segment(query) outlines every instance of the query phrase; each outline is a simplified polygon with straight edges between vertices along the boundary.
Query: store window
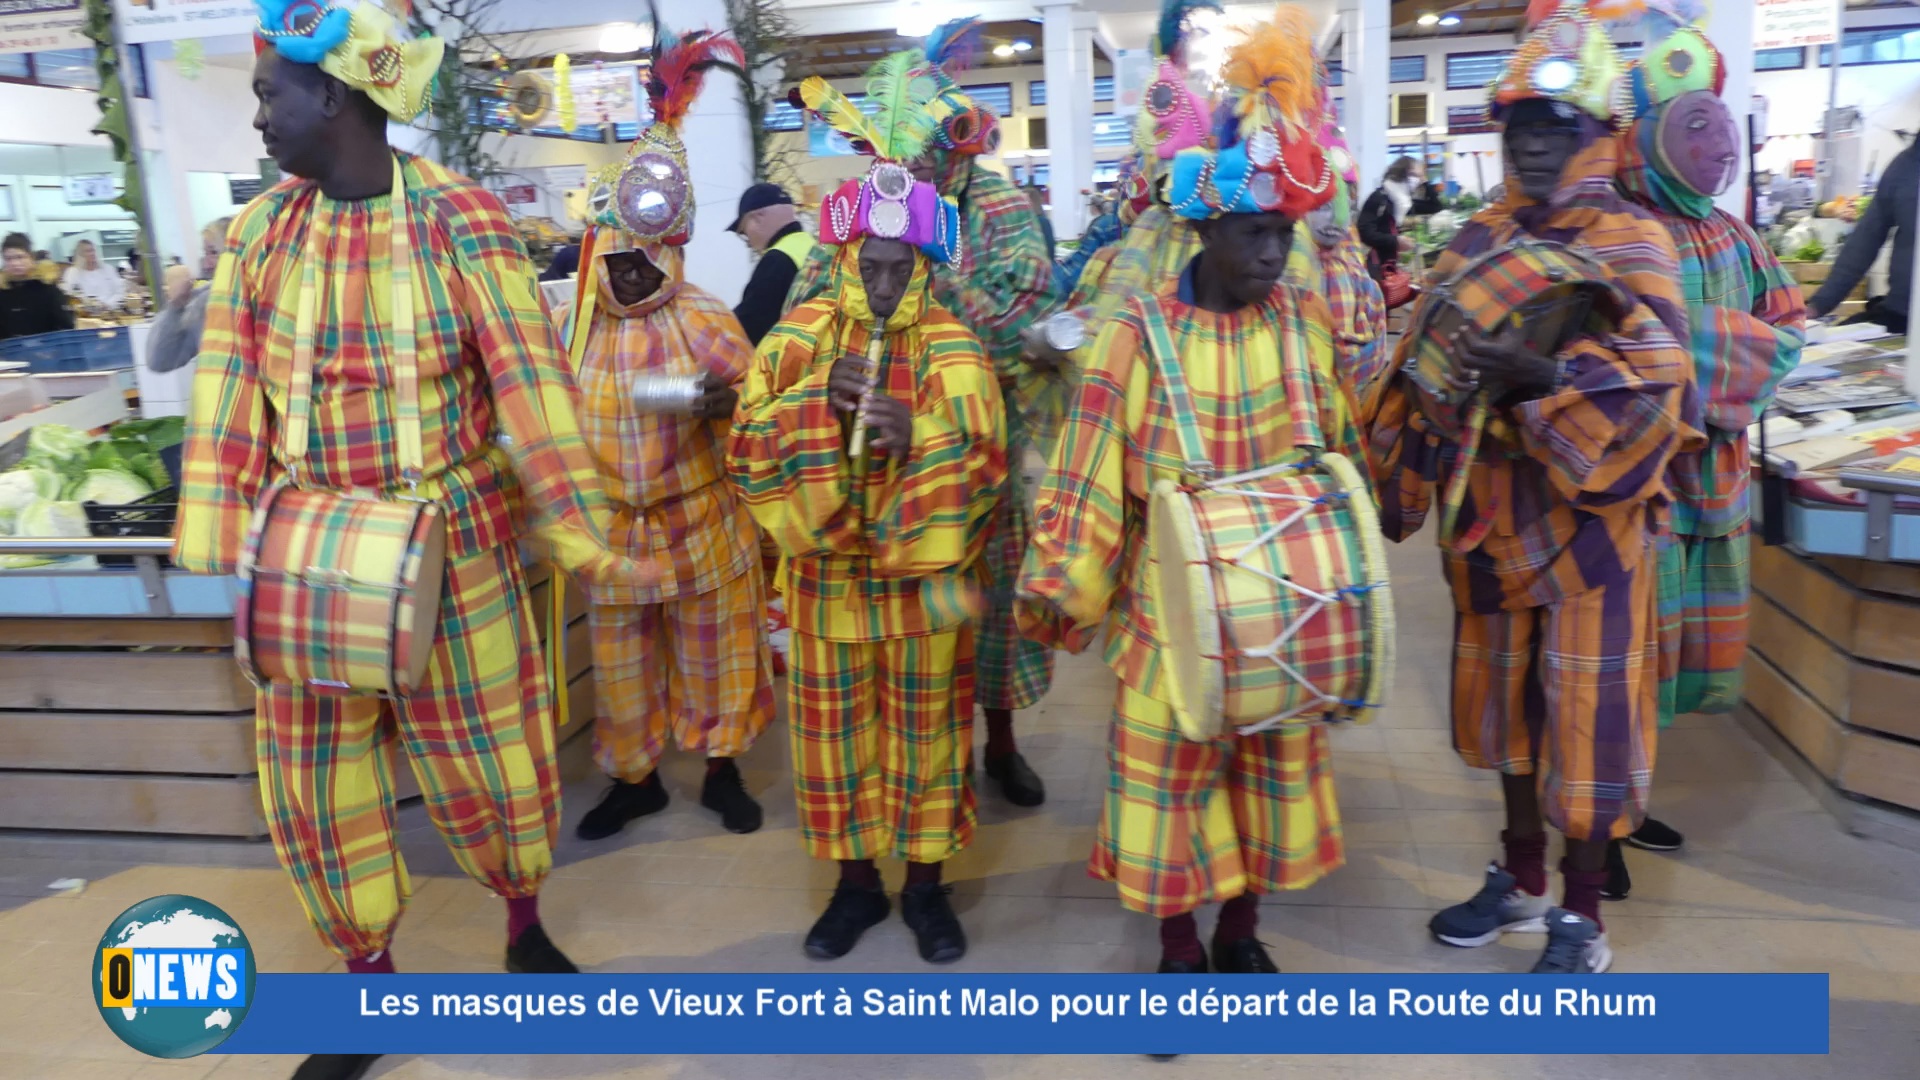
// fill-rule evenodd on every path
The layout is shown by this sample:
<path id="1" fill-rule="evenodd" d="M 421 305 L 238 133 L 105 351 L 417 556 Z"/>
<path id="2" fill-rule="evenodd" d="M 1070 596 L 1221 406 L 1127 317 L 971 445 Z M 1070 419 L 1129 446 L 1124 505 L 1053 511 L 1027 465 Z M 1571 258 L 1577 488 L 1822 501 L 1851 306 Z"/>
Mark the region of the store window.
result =
<path id="1" fill-rule="evenodd" d="M 1094 102 L 1112 102 L 1114 98 L 1114 81 L 1112 76 L 1095 76 L 1094 81 Z M 1028 82 L 1028 100 L 1030 106 L 1045 106 L 1047 102 L 1047 91 L 1045 79 L 1035 79 Z M 971 94 L 974 88 L 967 88 Z"/>
<path id="2" fill-rule="evenodd" d="M 1047 105 L 1046 94 L 1046 84 L 1044 79 L 1033 79 L 1028 84 L 1028 98 L 1030 106 L 1038 107 Z"/>
<path id="3" fill-rule="evenodd" d="M 1329 86 L 1338 87 L 1344 85 L 1344 72 L 1338 60 L 1330 60 L 1327 65 L 1328 81 Z"/>
<path id="4" fill-rule="evenodd" d="M 40 52 L 33 54 L 36 81 L 43 85 L 84 89 L 99 89 L 99 76 L 94 64 L 94 52 L 88 49 Z"/>
<path id="5" fill-rule="evenodd" d="M 1899 26 L 1847 30 L 1843 35 L 1841 56 L 1842 66 L 1855 66 L 1920 61 L 1920 26 Z M 1831 46 L 1822 46 L 1819 51 L 1818 65 L 1825 67 L 1831 64 Z"/>
<path id="6" fill-rule="evenodd" d="M 977 103 L 991 110 L 1000 117 L 1011 117 L 1013 110 L 1012 84 L 1003 83 L 965 86 L 961 89 Z"/>
<path id="7" fill-rule="evenodd" d="M 1510 50 L 1497 52 L 1451 53 L 1446 56 L 1446 89 L 1454 90 L 1483 88 L 1493 82 L 1504 68 L 1512 54 Z"/>
<path id="8" fill-rule="evenodd" d="M 1391 57 L 1390 63 L 1390 82 L 1396 83 L 1423 82 L 1427 79 L 1426 55 L 1421 55 Z"/>
<path id="9" fill-rule="evenodd" d="M 764 128 L 768 131 L 790 132 L 801 131 L 804 127 L 804 111 L 795 107 L 785 100 L 777 100 L 769 103 L 764 119 Z"/>
<path id="10" fill-rule="evenodd" d="M 1130 145 L 1132 139 L 1133 119 L 1129 117 L 1107 113 L 1093 116 L 1093 146 L 1097 149 L 1123 147 Z"/>
<path id="11" fill-rule="evenodd" d="M 31 77 L 31 66 L 28 54 L 19 53 L 0 54 L 0 80 L 28 82 Z"/>
<path id="12" fill-rule="evenodd" d="M 1095 102 L 1112 102 L 1115 98 L 1115 81 L 1112 75 L 1095 76 L 1093 82 L 1093 94 Z"/>
<path id="13" fill-rule="evenodd" d="M 1791 47 L 1761 50 L 1755 52 L 1754 65 L 1756 71 L 1783 70 L 1798 70 L 1805 66 L 1807 50 L 1803 47 Z"/>

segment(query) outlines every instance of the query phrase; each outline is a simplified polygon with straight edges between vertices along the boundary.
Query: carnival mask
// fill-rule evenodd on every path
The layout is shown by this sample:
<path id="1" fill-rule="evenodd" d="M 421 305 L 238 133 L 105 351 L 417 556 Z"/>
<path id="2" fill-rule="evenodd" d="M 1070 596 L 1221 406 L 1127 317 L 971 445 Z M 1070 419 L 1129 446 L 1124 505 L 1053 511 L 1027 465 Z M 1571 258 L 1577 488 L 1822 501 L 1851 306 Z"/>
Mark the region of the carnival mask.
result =
<path id="1" fill-rule="evenodd" d="M 1710 91 L 1696 90 L 1681 95 L 1665 106 L 1657 122 L 1657 145 L 1663 172 L 1688 189 L 1701 195 L 1716 196 L 1726 191 L 1735 179 L 1739 158 L 1737 129 L 1730 112 L 1722 101 Z"/>

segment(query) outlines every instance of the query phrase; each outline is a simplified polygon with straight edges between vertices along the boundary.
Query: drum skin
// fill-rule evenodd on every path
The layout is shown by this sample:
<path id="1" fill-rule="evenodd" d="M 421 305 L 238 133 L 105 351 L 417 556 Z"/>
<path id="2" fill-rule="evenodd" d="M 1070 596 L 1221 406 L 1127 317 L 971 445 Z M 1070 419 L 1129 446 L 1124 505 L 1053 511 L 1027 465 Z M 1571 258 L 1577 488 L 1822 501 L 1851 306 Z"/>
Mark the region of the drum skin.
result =
<path id="1" fill-rule="evenodd" d="M 1148 581 L 1171 705 L 1183 734 L 1197 742 L 1284 725 L 1368 719 L 1391 679 L 1393 620 L 1384 549 L 1370 489 L 1351 461 L 1329 452 L 1309 461 L 1202 484 L 1158 483 L 1150 496 Z"/>
<path id="2" fill-rule="evenodd" d="M 442 508 L 426 501 L 315 491 L 284 485 L 273 488 L 259 502 L 239 571 L 242 589 L 236 612 L 236 655 L 254 682 L 299 682 L 324 691 L 404 696 L 422 685 L 435 642 L 446 557 L 446 528 Z"/>

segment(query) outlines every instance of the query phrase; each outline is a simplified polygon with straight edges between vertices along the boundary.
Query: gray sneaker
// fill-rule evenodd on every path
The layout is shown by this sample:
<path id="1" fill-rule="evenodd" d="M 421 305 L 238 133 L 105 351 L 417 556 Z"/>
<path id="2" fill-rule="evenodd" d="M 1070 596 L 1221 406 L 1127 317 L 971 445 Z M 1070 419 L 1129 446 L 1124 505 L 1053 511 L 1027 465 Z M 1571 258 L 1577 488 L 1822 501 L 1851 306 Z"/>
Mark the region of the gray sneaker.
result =
<path id="1" fill-rule="evenodd" d="M 1504 933 L 1516 932 L 1537 933 L 1546 931 L 1545 917 L 1551 908 L 1551 902 L 1546 896 L 1533 896 L 1518 888 L 1515 877 L 1495 864 L 1489 864 L 1481 891 L 1467 901 L 1442 910 L 1430 920 L 1429 929 L 1438 941 L 1460 947 L 1478 947 L 1492 943 Z"/>
<path id="2" fill-rule="evenodd" d="M 1541 958 L 1530 971 L 1534 974 L 1566 975 L 1579 974 L 1603 974 L 1611 967 L 1612 957 L 1607 935 L 1594 921 L 1584 916 L 1555 906 L 1546 915 L 1548 942 Z"/>

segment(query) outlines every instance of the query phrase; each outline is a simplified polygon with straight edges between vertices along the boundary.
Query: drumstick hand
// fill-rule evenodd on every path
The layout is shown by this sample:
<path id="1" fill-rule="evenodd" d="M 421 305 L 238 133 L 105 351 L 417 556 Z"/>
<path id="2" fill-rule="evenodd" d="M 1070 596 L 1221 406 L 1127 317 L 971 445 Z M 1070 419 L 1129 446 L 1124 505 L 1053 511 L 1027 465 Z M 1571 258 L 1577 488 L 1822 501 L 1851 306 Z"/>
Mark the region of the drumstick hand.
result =
<path id="1" fill-rule="evenodd" d="M 1558 366 L 1552 359 L 1542 356 L 1524 341 L 1525 328 L 1508 326 L 1492 336 L 1465 329 L 1455 337 L 1455 371 L 1448 374 L 1456 389 L 1487 389 L 1497 401 L 1509 389 L 1538 394 L 1551 390 L 1558 378 Z"/>

